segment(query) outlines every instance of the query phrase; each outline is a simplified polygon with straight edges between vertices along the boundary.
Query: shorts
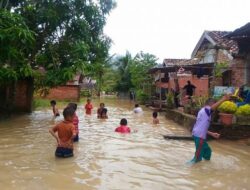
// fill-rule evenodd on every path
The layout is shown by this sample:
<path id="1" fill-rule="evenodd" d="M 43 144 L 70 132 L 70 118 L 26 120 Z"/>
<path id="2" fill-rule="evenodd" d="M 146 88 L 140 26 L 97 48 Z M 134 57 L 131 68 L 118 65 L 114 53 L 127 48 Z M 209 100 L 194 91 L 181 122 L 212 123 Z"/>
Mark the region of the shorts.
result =
<path id="1" fill-rule="evenodd" d="M 74 142 L 78 142 L 79 140 L 79 135 L 77 134 L 74 138 L 73 140 Z"/>
<path id="2" fill-rule="evenodd" d="M 73 155 L 73 149 L 66 148 L 62 147 L 57 147 L 56 152 L 55 150 L 55 155 L 56 157 L 60 157 L 65 158 L 74 156 Z"/>
<path id="3" fill-rule="evenodd" d="M 212 151 L 208 144 L 206 140 L 195 136 L 193 136 L 193 137 L 195 144 L 196 150 L 194 158 L 191 160 L 194 162 L 198 162 L 202 160 L 203 157 L 206 160 L 210 160 L 212 152 Z"/>

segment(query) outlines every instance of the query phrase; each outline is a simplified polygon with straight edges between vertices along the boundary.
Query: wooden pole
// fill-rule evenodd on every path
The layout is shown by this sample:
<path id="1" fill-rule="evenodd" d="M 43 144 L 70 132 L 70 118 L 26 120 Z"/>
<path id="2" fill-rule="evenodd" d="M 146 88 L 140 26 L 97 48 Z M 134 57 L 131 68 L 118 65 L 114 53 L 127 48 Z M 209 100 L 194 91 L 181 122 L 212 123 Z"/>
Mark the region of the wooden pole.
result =
<path id="1" fill-rule="evenodd" d="M 160 99 L 160 104 L 159 107 L 161 111 L 162 108 L 162 97 L 161 84 L 162 80 L 161 79 L 161 69 L 160 72 L 160 97 L 159 95 Z"/>

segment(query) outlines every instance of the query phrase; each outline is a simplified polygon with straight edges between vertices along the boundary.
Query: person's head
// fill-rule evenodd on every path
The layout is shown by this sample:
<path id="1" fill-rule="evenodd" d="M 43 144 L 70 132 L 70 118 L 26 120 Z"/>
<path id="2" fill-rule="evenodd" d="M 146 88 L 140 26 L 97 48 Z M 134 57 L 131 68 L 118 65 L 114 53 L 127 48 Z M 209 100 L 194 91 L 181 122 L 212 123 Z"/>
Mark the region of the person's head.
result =
<path id="1" fill-rule="evenodd" d="M 154 117 L 152 118 L 157 118 L 158 114 L 157 112 L 153 112 L 152 116 Z"/>
<path id="2" fill-rule="evenodd" d="M 205 103 L 205 105 L 212 106 L 215 102 L 216 104 L 216 100 L 212 98 L 208 98 Z"/>
<path id="3" fill-rule="evenodd" d="M 70 121 L 74 120 L 73 119 L 73 118 L 75 111 L 72 107 L 66 107 L 63 111 L 63 115 L 65 120 Z"/>
<path id="4" fill-rule="evenodd" d="M 105 107 L 105 104 L 104 103 L 100 103 L 100 107 L 103 108 Z"/>
<path id="5" fill-rule="evenodd" d="M 187 84 L 189 84 L 190 86 L 191 83 L 188 79 Z"/>
<path id="6" fill-rule="evenodd" d="M 120 125 L 127 125 L 127 119 L 123 118 L 122 120 L 121 118 Z"/>
<path id="7" fill-rule="evenodd" d="M 89 99 L 87 99 L 87 103 L 90 103 L 92 101 Z"/>
<path id="8" fill-rule="evenodd" d="M 139 104 L 135 104 L 135 108 L 139 107 Z"/>
<path id="9" fill-rule="evenodd" d="M 55 106 L 56 105 L 56 101 L 55 100 L 51 100 L 50 103 L 51 106 Z"/>
<path id="10" fill-rule="evenodd" d="M 77 109 L 77 104 L 75 103 L 69 103 L 68 106 L 69 107 L 73 108 L 76 112 Z"/>

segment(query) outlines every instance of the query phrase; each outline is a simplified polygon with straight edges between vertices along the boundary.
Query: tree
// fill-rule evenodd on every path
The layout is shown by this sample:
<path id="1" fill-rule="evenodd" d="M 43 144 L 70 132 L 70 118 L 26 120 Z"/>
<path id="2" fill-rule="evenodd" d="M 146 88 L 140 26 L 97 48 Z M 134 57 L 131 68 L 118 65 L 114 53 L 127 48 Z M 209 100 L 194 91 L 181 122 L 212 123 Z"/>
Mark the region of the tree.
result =
<path id="1" fill-rule="evenodd" d="M 131 75 L 130 70 L 129 68 L 133 61 L 131 54 L 128 52 L 127 51 L 125 56 L 123 56 L 117 57 L 114 63 L 116 65 L 118 74 L 118 81 L 115 87 L 116 92 L 117 91 L 124 92 L 128 92 L 129 90 L 129 89 L 133 88 L 133 85 L 131 81 Z"/>
<path id="2" fill-rule="evenodd" d="M 148 70 L 153 67 L 156 66 L 158 58 L 157 59 L 154 55 L 147 53 L 145 53 L 141 52 L 137 54 L 133 60 L 133 64 L 130 65 L 131 81 L 133 85 L 134 85 L 136 89 L 144 89 L 144 86 L 150 84 L 151 86 L 152 82 L 152 78 L 151 75 L 148 74 Z"/>
<path id="3" fill-rule="evenodd" d="M 46 75 L 38 80 L 38 86 L 53 86 L 62 84 L 71 79 L 77 71 L 83 71 L 83 70 L 87 64 L 98 64 L 107 58 L 111 40 L 103 34 L 103 28 L 106 22 L 106 17 L 115 5 L 114 0 L 100 0 L 96 1 L 88 0 L 43 0 L 39 1 L 33 0 L 26 0 L 20 1 L 16 0 L 6 4 L 7 10 L 15 13 L 22 17 L 29 30 L 34 32 L 35 44 L 26 56 L 29 65 L 33 68 L 43 67 L 46 71 Z"/>

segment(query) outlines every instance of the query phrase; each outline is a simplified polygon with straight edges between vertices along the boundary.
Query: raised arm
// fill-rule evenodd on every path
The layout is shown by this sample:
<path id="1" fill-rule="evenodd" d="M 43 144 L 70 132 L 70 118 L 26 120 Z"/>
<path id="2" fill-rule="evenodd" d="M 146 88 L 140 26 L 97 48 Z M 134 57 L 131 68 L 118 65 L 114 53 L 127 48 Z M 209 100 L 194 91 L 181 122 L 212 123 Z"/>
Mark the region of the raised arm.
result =
<path id="1" fill-rule="evenodd" d="M 229 100 L 230 96 L 231 95 L 224 95 L 221 99 L 212 105 L 211 108 L 212 110 L 216 110 L 219 105 L 223 102 L 227 100 Z"/>

